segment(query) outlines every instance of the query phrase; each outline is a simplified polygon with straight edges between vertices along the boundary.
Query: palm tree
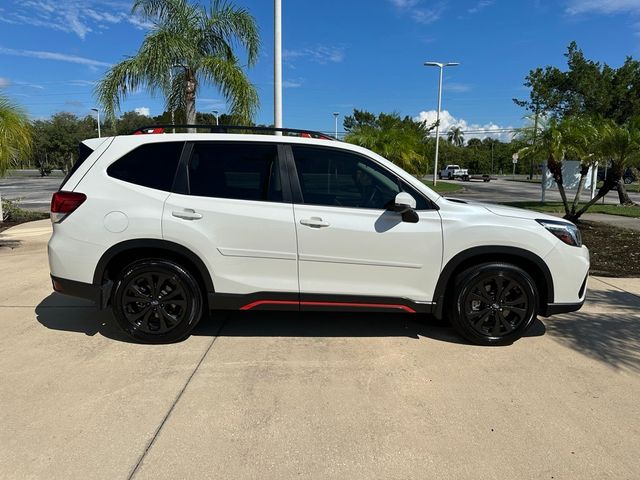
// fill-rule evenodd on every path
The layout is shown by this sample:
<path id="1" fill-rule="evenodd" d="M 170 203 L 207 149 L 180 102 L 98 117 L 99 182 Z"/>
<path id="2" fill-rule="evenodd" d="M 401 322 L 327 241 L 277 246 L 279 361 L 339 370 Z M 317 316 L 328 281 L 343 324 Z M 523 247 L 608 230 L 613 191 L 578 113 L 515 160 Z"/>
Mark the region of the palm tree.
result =
<path id="1" fill-rule="evenodd" d="M 11 102 L 4 96 L 0 93 L 0 177 L 4 176 L 13 161 L 19 157 L 29 155 L 32 147 L 31 126 L 27 116 L 25 112 Z M 3 220 L 1 197 L 0 197 L 0 224 Z"/>
<path id="2" fill-rule="evenodd" d="M 167 110 L 184 109 L 187 123 L 196 124 L 196 98 L 202 83 L 210 83 L 218 87 L 230 106 L 230 113 L 247 122 L 255 115 L 258 104 L 258 96 L 255 88 L 249 81 L 233 49 L 236 43 L 240 44 L 246 52 L 248 66 L 256 63 L 260 44 L 258 30 L 255 19 L 244 9 L 236 7 L 226 0 L 212 0 L 209 8 L 184 0 L 135 0 L 131 12 L 154 24 L 146 36 L 137 54 L 124 60 L 111 68 L 96 88 L 96 94 L 108 117 L 113 119 L 122 99 L 139 88 L 146 88 L 153 93 L 160 92 L 165 96 Z"/>
<path id="3" fill-rule="evenodd" d="M 547 167 L 552 175 L 557 185 L 564 207 L 566 215 L 569 215 L 570 211 L 564 187 L 562 171 L 562 163 L 566 157 L 567 147 L 563 127 L 556 119 L 551 119 L 548 123 L 547 128 L 541 132 L 536 132 L 536 141 L 530 145 L 519 150 L 518 154 L 524 158 L 529 158 L 532 156 L 543 156 L 547 158 Z M 521 135 L 521 139 L 529 143 L 529 136 L 534 133 L 529 129 L 524 129 Z"/>
<path id="4" fill-rule="evenodd" d="M 586 212 L 588 208 L 599 200 L 612 190 L 617 188 L 620 204 L 630 206 L 635 205 L 626 192 L 622 178 L 624 171 L 629 164 L 640 157 L 640 117 L 635 117 L 624 125 L 618 125 L 610 120 L 600 123 L 598 130 L 599 140 L 597 144 L 599 160 L 611 160 L 611 166 L 607 171 L 607 175 L 601 187 L 595 197 L 582 207 L 575 215 L 576 219 Z"/>
<path id="5" fill-rule="evenodd" d="M 454 127 L 451 127 L 448 132 L 447 137 L 449 142 L 454 145 L 460 147 L 464 146 L 464 135 L 461 128 L 458 126 Z"/>

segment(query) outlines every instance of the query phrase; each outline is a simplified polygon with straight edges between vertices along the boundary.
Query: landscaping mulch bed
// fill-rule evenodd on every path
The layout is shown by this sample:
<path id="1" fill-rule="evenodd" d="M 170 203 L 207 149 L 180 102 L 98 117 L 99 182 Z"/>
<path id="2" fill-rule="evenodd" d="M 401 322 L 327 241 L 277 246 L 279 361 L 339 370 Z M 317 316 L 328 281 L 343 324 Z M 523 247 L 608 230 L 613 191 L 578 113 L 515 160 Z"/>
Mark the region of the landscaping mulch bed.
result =
<path id="1" fill-rule="evenodd" d="M 582 234 L 583 242 L 589 249 L 591 258 L 591 266 L 590 273 L 595 275 L 613 277 L 640 277 L 640 231 L 615 227 L 604 223 L 581 221 L 578 225 Z"/>

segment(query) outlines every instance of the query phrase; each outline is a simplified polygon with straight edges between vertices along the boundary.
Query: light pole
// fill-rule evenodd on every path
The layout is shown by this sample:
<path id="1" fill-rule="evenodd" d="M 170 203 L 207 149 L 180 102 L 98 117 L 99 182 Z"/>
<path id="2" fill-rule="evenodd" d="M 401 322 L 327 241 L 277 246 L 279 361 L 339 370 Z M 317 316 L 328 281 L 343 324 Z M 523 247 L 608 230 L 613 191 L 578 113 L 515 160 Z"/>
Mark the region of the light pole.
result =
<path id="1" fill-rule="evenodd" d="M 441 103 L 442 89 L 443 71 L 444 67 L 455 66 L 460 64 L 457 62 L 442 63 L 438 62 L 428 61 L 423 64 L 426 66 L 435 66 L 440 69 L 439 74 L 438 101 L 437 117 L 436 128 L 436 145 L 434 167 L 434 172 L 433 185 L 435 186 L 437 183 L 438 157 L 439 153 L 439 131 L 440 121 Z"/>
<path id="2" fill-rule="evenodd" d="M 99 109 L 95 108 L 92 108 L 91 110 L 96 112 L 97 114 L 97 122 L 98 138 L 101 138 L 101 134 L 100 119 Z"/>
<path id="3" fill-rule="evenodd" d="M 281 0 L 274 0 L 274 122 L 275 128 L 282 128 L 282 28 L 281 5 Z"/>
<path id="4" fill-rule="evenodd" d="M 216 126 L 220 125 L 219 124 L 218 110 L 213 110 L 213 114 L 215 115 L 216 122 Z"/>
<path id="5" fill-rule="evenodd" d="M 337 141 L 338 137 L 338 118 L 340 114 L 339 112 L 333 112 L 333 114 L 335 121 L 335 138 Z"/>

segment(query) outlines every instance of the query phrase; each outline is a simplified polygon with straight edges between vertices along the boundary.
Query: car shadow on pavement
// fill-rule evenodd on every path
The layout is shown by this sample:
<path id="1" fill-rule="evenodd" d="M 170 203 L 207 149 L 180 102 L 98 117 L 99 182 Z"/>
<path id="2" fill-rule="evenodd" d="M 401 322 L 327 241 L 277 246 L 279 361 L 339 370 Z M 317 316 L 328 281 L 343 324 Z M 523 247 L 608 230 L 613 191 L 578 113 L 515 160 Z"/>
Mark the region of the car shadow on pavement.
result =
<path id="1" fill-rule="evenodd" d="M 324 312 L 280 312 L 266 311 L 244 312 L 217 312 L 213 311 L 211 320 L 202 322 L 194 331 L 192 335 L 212 335 L 231 336 L 310 337 L 406 337 L 416 339 L 424 338 L 451 343 L 472 345 L 463 338 L 446 322 L 439 321 L 430 316 L 421 314 L 413 315 L 398 313 Z M 524 337 L 531 337 L 545 335 L 545 325 L 537 319 Z"/>
<path id="2" fill-rule="evenodd" d="M 438 321 L 427 315 L 411 315 L 399 313 L 295 312 L 258 311 L 250 312 L 227 311 L 213 311 L 209 317 L 202 320 L 191 334 L 196 336 L 307 337 L 405 337 L 416 339 L 425 338 L 439 341 L 458 344 L 470 344 L 459 336 L 448 323 Z M 80 333 L 90 336 L 98 334 L 117 341 L 135 343 L 121 332 L 110 310 L 99 311 L 92 302 L 53 293 L 40 302 L 35 311 L 38 322 L 50 329 Z M 524 337 L 540 336 L 545 334 L 545 325 L 537 319 Z"/>
<path id="3" fill-rule="evenodd" d="M 640 318 L 635 310 L 637 315 L 620 313 L 611 314 L 604 313 L 577 312 L 570 315 L 563 315 L 554 317 L 547 322 L 547 329 L 549 336 L 572 349 L 603 362 L 616 369 L 626 369 L 640 373 Z"/>
<path id="4" fill-rule="evenodd" d="M 135 343 L 121 332 L 110 310 L 99 310 L 92 302 L 55 293 L 51 293 L 36 306 L 35 311 L 37 321 L 48 329 L 80 333 L 90 336 L 98 334 L 122 342 Z"/>

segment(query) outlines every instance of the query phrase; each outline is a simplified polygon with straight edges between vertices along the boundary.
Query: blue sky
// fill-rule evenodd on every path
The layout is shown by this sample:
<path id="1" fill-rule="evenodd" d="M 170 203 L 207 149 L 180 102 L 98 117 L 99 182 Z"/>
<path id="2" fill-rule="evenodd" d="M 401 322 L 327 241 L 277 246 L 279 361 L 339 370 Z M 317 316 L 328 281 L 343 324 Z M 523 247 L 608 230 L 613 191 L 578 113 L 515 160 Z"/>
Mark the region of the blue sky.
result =
<path id="1" fill-rule="evenodd" d="M 422 66 L 425 60 L 461 62 L 460 66 L 445 70 L 443 102 L 443 128 L 456 123 L 466 130 L 522 126 L 524 111 L 512 103 L 512 97 L 526 98 L 528 91 L 521 85 L 530 68 L 548 65 L 565 66 L 563 55 L 569 42 L 575 39 L 588 57 L 619 67 L 627 56 L 640 57 L 640 0 L 373 0 L 326 1 L 283 0 L 284 97 L 284 126 L 333 131 L 333 111 L 348 114 L 355 108 L 433 119 L 437 102 L 437 69 Z M 57 111 L 68 111 L 84 116 L 95 106 L 92 87 L 109 66 L 136 52 L 148 27 L 129 13 L 131 2 L 119 0 L 0 0 L 0 88 L 28 111 L 32 118 L 45 118 Z M 269 0 L 236 0 L 236 5 L 245 7 L 257 18 L 263 43 L 258 64 L 249 71 L 250 80 L 257 86 L 261 101 L 258 123 L 273 122 L 273 2 Z M 157 115 L 163 111 L 163 101 L 143 91 L 130 96 L 123 104 L 123 111 L 138 109 Z M 204 88 L 199 95 L 198 111 L 225 111 L 226 105 L 214 88 Z"/>

